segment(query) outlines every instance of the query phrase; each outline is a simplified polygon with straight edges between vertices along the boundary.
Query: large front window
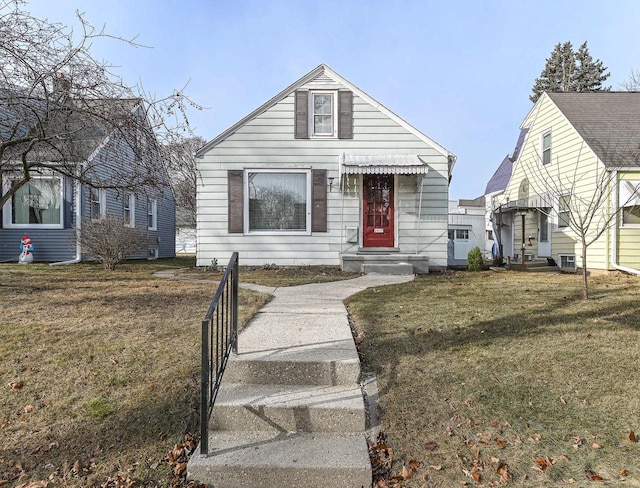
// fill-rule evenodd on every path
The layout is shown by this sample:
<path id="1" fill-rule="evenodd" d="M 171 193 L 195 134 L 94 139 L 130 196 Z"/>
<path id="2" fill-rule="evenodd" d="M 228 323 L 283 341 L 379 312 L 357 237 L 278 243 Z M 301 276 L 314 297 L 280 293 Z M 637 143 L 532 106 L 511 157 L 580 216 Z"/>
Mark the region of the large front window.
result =
<path id="1" fill-rule="evenodd" d="M 33 178 L 17 190 L 12 197 L 11 202 L 5 209 L 5 226 L 10 227 L 29 227 L 58 228 L 62 227 L 63 196 L 61 178 Z M 15 181 L 9 184 L 14 185 Z"/>
<path id="2" fill-rule="evenodd" d="M 310 174 L 309 170 L 276 172 L 254 170 L 256 171 L 247 171 L 245 194 L 245 201 L 248 212 L 246 219 L 248 232 L 290 232 L 294 233 L 307 232 L 310 228 L 310 211 L 309 207 L 310 195 Z"/>

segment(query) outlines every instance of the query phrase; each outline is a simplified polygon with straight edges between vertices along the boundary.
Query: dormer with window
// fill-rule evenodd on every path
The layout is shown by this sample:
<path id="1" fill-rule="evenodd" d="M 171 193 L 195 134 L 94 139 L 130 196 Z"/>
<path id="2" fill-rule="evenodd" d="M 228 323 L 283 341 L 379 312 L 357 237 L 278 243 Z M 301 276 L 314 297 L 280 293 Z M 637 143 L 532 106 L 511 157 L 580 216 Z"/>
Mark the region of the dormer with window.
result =
<path id="1" fill-rule="evenodd" d="M 295 94 L 295 139 L 317 139 L 328 138 L 349 139 L 353 138 L 353 92 L 344 90 L 297 90 Z"/>

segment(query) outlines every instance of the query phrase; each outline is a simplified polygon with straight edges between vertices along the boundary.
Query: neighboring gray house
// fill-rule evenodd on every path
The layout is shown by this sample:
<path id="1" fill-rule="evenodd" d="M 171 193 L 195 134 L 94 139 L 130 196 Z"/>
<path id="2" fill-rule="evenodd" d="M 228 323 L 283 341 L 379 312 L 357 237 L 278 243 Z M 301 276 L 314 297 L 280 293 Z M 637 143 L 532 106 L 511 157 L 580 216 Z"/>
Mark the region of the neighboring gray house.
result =
<path id="1" fill-rule="evenodd" d="M 77 262 L 87 259 L 76 237 L 76 228 L 81 230 L 83 221 L 100 219 L 107 215 L 122 218 L 125 225 L 143 230 L 148 236 L 148 247 L 132 257 L 150 259 L 175 256 L 175 202 L 170 187 L 164 184 L 140 186 L 128 191 L 118 187 L 119 175 L 133 174 L 141 167 L 152 172 L 158 182 L 169 182 L 154 141 L 145 145 L 145 152 L 135 153 L 130 144 L 124 142 L 121 136 L 124 131 L 108 130 L 99 121 L 89 122 L 86 114 L 76 115 L 71 104 L 65 116 L 65 124 L 77 124 L 77 138 L 65 143 L 73 153 L 73 161 L 79 172 L 91 167 L 103 182 L 112 182 L 112 189 L 98 189 L 87 186 L 55 169 L 57 163 L 49 163 L 49 169 L 40 168 L 25 185 L 21 187 L 1 210 L 0 229 L 0 262 L 10 262 L 19 260 L 21 236 L 29 236 L 34 246 L 34 262 Z M 1 162 L 0 183 L 5 191 L 20 177 L 15 170 L 15 160 L 6 155 Z M 117 104 L 144 117 L 139 100 L 93 101 L 106 105 Z M 1 113 L 4 117 L 0 124 L 3 139 L 9 126 L 10 104 L 6 103 Z M 42 161 L 49 161 L 52 151 L 43 145 L 43 149 L 32 152 L 29 156 Z"/>
<path id="2" fill-rule="evenodd" d="M 198 186 L 197 265 L 204 266 L 215 260 L 222 265 L 234 251 L 239 251 L 242 265 L 339 265 L 346 270 L 367 272 L 367 265 L 399 264 L 416 273 L 426 273 L 430 268 L 443 269 L 447 267 L 447 217 L 448 187 L 455 159 L 453 154 L 406 122 L 327 66 L 320 65 L 205 145 L 196 154 L 202 184 Z"/>

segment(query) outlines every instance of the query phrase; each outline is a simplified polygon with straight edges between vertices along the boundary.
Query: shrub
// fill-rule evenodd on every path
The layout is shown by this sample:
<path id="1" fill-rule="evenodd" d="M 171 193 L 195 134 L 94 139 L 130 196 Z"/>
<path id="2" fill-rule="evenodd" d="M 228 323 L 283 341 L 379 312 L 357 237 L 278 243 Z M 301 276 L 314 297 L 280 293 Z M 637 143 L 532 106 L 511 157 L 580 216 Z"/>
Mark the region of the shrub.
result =
<path id="1" fill-rule="evenodd" d="M 467 257 L 468 263 L 468 271 L 482 271 L 484 262 L 481 250 L 477 245 L 469 252 Z"/>
<path id="2" fill-rule="evenodd" d="M 98 221 L 83 220 L 82 228 L 78 230 L 82 251 L 92 257 L 103 265 L 105 270 L 113 271 L 118 263 L 144 249 L 148 246 L 148 239 L 146 234 L 138 229 L 124 226 L 123 220 L 112 216 L 108 216 Z"/>

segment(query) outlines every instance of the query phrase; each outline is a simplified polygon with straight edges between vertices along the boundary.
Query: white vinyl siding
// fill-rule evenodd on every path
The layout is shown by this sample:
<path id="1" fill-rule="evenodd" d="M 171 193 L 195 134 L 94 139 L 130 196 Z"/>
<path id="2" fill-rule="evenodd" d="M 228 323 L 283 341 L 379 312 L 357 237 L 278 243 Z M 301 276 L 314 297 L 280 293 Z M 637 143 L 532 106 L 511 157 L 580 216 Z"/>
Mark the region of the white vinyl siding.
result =
<path id="1" fill-rule="evenodd" d="M 342 178 L 350 184 L 343 195 L 339 189 L 338 160 L 343 153 L 358 155 L 418 155 L 430 168 L 422 183 L 422 208 L 415 176 L 396 176 L 396 234 L 400 252 L 423 253 L 430 257 L 430 266 L 447 267 L 448 164 L 446 156 L 355 93 L 353 97 L 353 139 L 323 138 L 294 139 L 294 92 L 244 124 L 206 153 L 197 164 L 203 184 L 199 186 L 197 235 L 198 243 L 198 265 L 208 265 L 214 257 L 221 263 L 234 251 L 240 252 L 241 263 L 248 265 L 263 265 L 266 261 L 284 265 L 340 265 L 340 252 L 356 252 L 359 244 L 346 242 L 346 228 L 362 228 L 360 220 L 361 178 L 356 176 Z M 261 169 L 284 171 L 307 169 L 325 169 L 327 178 L 334 178 L 334 185 L 327 184 L 327 232 L 313 232 L 309 235 L 280 235 L 276 242 L 272 235 L 227 233 L 227 170 Z M 326 77 L 320 77 L 300 88 L 320 92 L 335 92 L 347 88 Z"/>

